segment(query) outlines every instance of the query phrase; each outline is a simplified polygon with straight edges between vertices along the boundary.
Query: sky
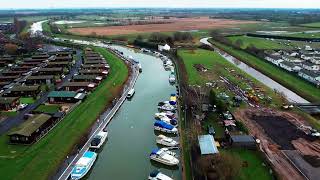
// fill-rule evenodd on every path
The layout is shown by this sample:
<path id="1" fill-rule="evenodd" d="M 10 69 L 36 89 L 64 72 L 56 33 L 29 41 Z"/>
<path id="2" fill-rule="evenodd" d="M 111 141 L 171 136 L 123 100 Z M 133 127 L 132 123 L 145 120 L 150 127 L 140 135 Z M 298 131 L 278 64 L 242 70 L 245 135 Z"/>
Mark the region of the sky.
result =
<path id="1" fill-rule="evenodd" d="M 158 7 L 171 8 L 320 8 L 320 0 L 0 0 L 0 9 L 36 9 L 41 8 L 45 9 L 52 8 L 111 8 L 134 7 L 147 7 L 154 8 Z"/>

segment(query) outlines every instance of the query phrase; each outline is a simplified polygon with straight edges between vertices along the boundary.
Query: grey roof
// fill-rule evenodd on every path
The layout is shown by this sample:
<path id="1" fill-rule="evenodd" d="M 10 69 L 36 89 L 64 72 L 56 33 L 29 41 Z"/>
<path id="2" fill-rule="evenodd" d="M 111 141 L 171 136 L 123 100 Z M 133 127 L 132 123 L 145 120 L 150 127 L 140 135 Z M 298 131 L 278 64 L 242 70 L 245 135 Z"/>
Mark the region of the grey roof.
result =
<path id="1" fill-rule="evenodd" d="M 301 74 L 305 74 L 311 77 L 315 78 L 320 77 L 320 72 L 311 71 L 303 69 L 304 70 L 299 71 L 299 75 L 301 72 Z"/>
<path id="2" fill-rule="evenodd" d="M 253 137 L 249 135 L 231 135 L 232 142 L 241 142 L 239 143 L 244 142 L 254 142 L 255 144 L 255 141 Z"/>
<path id="3" fill-rule="evenodd" d="M 297 66 L 297 64 L 292 62 L 284 61 L 280 63 L 283 64 L 289 67 L 293 67 L 292 68 L 296 66 Z"/>

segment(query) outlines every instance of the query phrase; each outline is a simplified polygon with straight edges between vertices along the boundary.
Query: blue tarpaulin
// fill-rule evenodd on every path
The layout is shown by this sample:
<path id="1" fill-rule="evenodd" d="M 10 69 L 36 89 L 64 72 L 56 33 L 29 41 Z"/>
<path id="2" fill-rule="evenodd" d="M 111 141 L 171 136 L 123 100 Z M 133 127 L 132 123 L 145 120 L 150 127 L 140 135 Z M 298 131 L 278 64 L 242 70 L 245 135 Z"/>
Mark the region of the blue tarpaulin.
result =
<path id="1" fill-rule="evenodd" d="M 216 146 L 215 141 L 212 135 L 200 135 L 202 136 L 198 136 L 198 139 L 200 147 L 201 153 L 202 155 L 213 154 L 219 153 L 219 152 Z"/>

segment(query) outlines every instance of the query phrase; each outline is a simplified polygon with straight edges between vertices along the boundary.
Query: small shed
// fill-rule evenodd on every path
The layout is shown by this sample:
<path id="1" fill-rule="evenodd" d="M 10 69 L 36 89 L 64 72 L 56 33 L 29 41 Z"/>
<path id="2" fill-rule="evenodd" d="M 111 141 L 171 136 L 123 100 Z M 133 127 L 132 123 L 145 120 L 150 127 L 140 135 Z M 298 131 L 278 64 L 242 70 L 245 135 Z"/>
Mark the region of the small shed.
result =
<path id="1" fill-rule="evenodd" d="M 230 138 L 230 142 L 233 148 L 234 147 L 239 147 L 249 149 L 256 149 L 256 143 L 254 138 L 252 137 L 254 136 L 246 135 L 231 135 Z"/>
<path id="2" fill-rule="evenodd" d="M 198 137 L 199 145 L 200 147 L 201 155 L 215 154 L 219 153 L 219 152 L 216 145 L 214 138 L 212 135 L 201 135 L 199 136 Z"/>

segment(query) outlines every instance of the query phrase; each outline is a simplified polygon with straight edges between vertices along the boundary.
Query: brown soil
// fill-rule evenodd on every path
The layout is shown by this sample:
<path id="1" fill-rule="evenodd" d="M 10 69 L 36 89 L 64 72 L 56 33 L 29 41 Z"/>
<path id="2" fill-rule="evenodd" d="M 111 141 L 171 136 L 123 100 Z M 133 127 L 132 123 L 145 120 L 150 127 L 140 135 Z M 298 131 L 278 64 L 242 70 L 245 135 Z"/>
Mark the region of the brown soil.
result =
<path id="1" fill-rule="evenodd" d="M 294 126 L 298 127 L 303 124 L 304 125 L 308 125 L 302 118 L 296 115 L 289 112 L 281 112 L 270 109 L 264 108 L 259 109 L 246 109 L 240 110 L 234 113 L 236 119 L 240 120 L 248 127 L 250 134 L 251 134 L 261 141 L 259 149 L 266 154 L 265 155 L 269 162 L 277 173 L 280 179 L 289 180 L 297 180 L 304 179 L 300 174 L 287 159 L 280 148 L 287 145 L 288 145 L 291 149 L 293 145 L 298 151 L 303 152 L 309 152 L 313 148 L 304 148 L 306 146 L 298 147 L 299 143 L 306 142 L 313 144 L 313 143 L 306 140 L 302 141 L 293 134 L 298 131 L 294 131 Z M 257 117 L 264 117 L 258 124 Z M 271 122 L 270 125 L 261 121 L 266 121 Z M 272 129 L 271 125 L 276 125 Z M 290 145 L 285 141 L 286 138 Z M 314 152 L 309 154 L 316 154 Z M 254 115 L 254 119 L 250 119 L 253 117 Z M 277 139 L 282 139 L 280 141 Z M 293 141 L 291 145 L 291 140 Z M 289 128 L 290 130 L 285 129 Z"/>
<path id="2" fill-rule="evenodd" d="M 119 26 L 97 27 L 75 28 L 68 29 L 72 33 L 83 35 L 90 35 L 95 32 L 98 35 L 118 35 L 131 34 L 139 33 L 162 32 L 172 32 L 179 31 L 198 30 L 207 29 L 226 28 L 233 27 L 236 25 L 242 24 L 257 23 L 253 21 L 230 20 L 228 19 L 211 19 L 207 17 L 198 17 L 194 18 L 172 18 L 165 20 L 161 20 L 164 22 L 160 24 L 134 25 Z"/>

